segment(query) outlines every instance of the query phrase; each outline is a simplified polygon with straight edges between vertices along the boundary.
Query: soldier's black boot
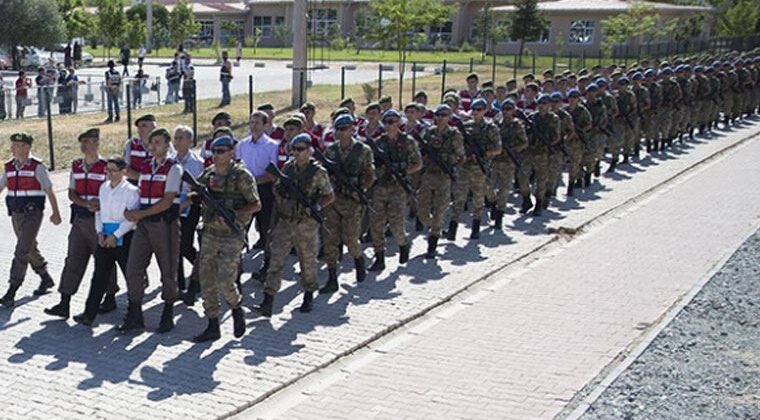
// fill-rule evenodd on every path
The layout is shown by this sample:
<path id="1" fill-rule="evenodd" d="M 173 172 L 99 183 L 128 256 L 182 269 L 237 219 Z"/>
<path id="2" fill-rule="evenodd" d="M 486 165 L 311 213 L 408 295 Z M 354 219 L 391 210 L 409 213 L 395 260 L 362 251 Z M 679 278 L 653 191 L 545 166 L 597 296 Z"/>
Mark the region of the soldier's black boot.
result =
<path id="1" fill-rule="evenodd" d="M 590 172 L 586 172 L 584 176 L 584 185 L 586 188 L 590 186 L 591 184 L 591 179 L 592 175 Z"/>
<path id="2" fill-rule="evenodd" d="M 660 150 L 659 149 L 660 145 L 658 141 L 654 140 L 656 141 L 653 141 L 652 152 L 656 152 Z"/>
<path id="3" fill-rule="evenodd" d="M 536 201 L 536 205 L 533 211 L 532 216 L 535 217 L 539 217 L 542 215 L 542 211 L 544 207 L 542 200 L 537 199 Z"/>
<path id="4" fill-rule="evenodd" d="M 52 288 L 55 284 L 51 276 L 46 272 L 48 271 L 44 271 L 39 274 L 41 280 L 40 284 L 37 289 L 33 291 L 34 296 L 39 296 L 44 295 L 48 293 L 50 288 Z"/>
<path id="5" fill-rule="evenodd" d="M 399 264 L 404 264 L 408 262 L 410 256 L 411 244 L 411 243 L 409 239 L 407 239 L 407 244 L 399 247 Z"/>
<path id="6" fill-rule="evenodd" d="M 624 164 L 628 164 L 630 160 L 630 156 L 627 154 L 625 154 L 622 162 Z"/>
<path id="7" fill-rule="evenodd" d="M 552 195 L 547 191 L 545 195 L 543 201 L 542 199 L 541 203 L 544 209 L 548 208 L 549 205 L 552 197 Z"/>
<path id="8" fill-rule="evenodd" d="M 418 216 L 415 221 L 415 230 L 416 232 L 420 232 L 423 231 L 424 227 L 423 223 L 420 220 Z"/>
<path id="9" fill-rule="evenodd" d="M 319 294 L 326 294 L 333 293 L 338 290 L 337 272 L 337 268 L 328 268 L 328 279 L 327 283 L 323 287 L 319 289 Z"/>
<path id="10" fill-rule="evenodd" d="M 142 308 L 130 301 L 127 314 L 123 323 L 118 329 L 122 333 L 126 333 L 135 330 L 140 330 L 144 329 L 144 324 Z"/>
<path id="11" fill-rule="evenodd" d="M 567 189 L 566 195 L 569 197 L 573 197 L 574 195 L 574 187 L 575 183 L 569 183 Z"/>
<path id="12" fill-rule="evenodd" d="M 304 292 L 303 302 L 302 303 L 299 309 L 300 312 L 304 313 L 308 313 L 312 311 L 313 307 L 313 292 Z"/>
<path id="13" fill-rule="evenodd" d="M 15 295 L 20 285 L 11 284 L 5 295 L 0 299 L 0 304 L 7 308 L 12 308 L 15 304 Z"/>
<path id="14" fill-rule="evenodd" d="M 235 338 L 240 338 L 244 335 L 246 330 L 245 317 L 244 312 L 242 307 L 240 307 L 232 310 L 233 324 L 233 332 Z"/>
<path id="15" fill-rule="evenodd" d="M 503 227 L 503 216 L 504 212 L 501 210 L 495 210 L 494 215 L 494 228 L 497 229 L 502 229 Z"/>
<path id="16" fill-rule="evenodd" d="M 369 267 L 368 271 L 372 272 L 381 271 L 385 269 L 385 255 L 384 251 L 377 251 L 375 254 L 375 258 L 373 264 Z"/>
<path id="17" fill-rule="evenodd" d="M 428 244 L 427 253 L 425 254 L 425 258 L 429 258 L 428 259 L 437 257 L 436 256 L 436 251 L 437 245 L 439 238 L 438 236 L 431 235 L 428 239 Z"/>
<path id="18" fill-rule="evenodd" d="M 446 236 L 446 239 L 450 241 L 454 241 L 456 239 L 456 235 L 458 227 L 458 222 L 454 221 L 450 221 L 448 230 L 445 232 Z"/>
<path id="19" fill-rule="evenodd" d="M 114 294 L 105 294 L 104 298 L 99 307 L 98 312 L 100 314 L 104 314 L 109 313 L 117 309 L 116 299 Z"/>
<path id="20" fill-rule="evenodd" d="M 207 327 L 201 334 L 193 338 L 193 342 L 198 343 L 214 341 L 218 340 L 221 336 L 219 322 L 218 318 L 209 318 Z"/>
<path id="21" fill-rule="evenodd" d="M 647 139 L 645 142 L 645 149 L 647 153 L 651 152 L 651 140 Z"/>
<path id="22" fill-rule="evenodd" d="M 688 131 L 688 135 L 690 140 L 694 140 L 694 133 L 695 129 L 693 128 L 689 128 Z M 700 133 L 701 135 L 701 131 L 700 129 Z"/>
<path id="23" fill-rule="evenodd" d="M 520 209 L 520 213 L 523 214 L 527 213 L 533 206 L 530 195 L 528 194 L 522 196 L 522 204 Z"/>
<path id="24" fill-rule="evenodd" d="M 480 223 L 481 223 L 480 219 L 473 219 L 471 232 L 470 239 L 479 239 L 480 237 Z"/>
<path id="25" fill-rule="evenodd" d="M 66 319 L 69 317 L 70 305 L 70 300 L 71 296 L 65 293 L 61 293 L 61 298 L 59 303 L 53 307 L 44 309 L 44 312 L 49 315 L 56 316 Z"/>
<path id="26" fill-rule="evenodd" d="M 171 331 L 174 327 L 173 315 L 174 315 L 173 307 L 173 303 L 165 303 L 163 309 L 160 321 L 159 327 L 157 330 L 158 333 L 165 333 Z"/>
<path id="27" fill-rule="evenodd" d="M 184 304 L 188 306 L 193 306 L 196 301 L 197 295 L 200 291 L 200 282 L 196 279 L 191 279 L 187 289 L 184 293 L 182 293 L 180 297 Z"/>
<path id="28" fill-rule="evenodd" d="M 365 280 L 367 272 L 365 259 L 362 255 L 361 257 L 354 259 L 356 278 L 357 283 L 361 283 Z M 337 280 L 336 283 L 337 286 Z"/>
<path id="29" fill-rule="evenodd" d="M 583 181 L 584 183 L 583 177 L 586 175 L 582 175 L 575 181 L 574 188 L 579 189 L 583 188 Z"/>
<path id="30" fill-rule="evenodd" d="M 606 173 L 613 173 L 615 170 L 617 163 L 617 158 L 615 157 L 610 163 L 610 165 L 606 171 Z"/>
<path id="31" fill-rule="evenodd" d="M 260 305 L 255 308 L 261 315 L 268 318 L 272 316 L 273 310 L 273 304 L 274 296 L 265 292 L 263 301 Z"/>

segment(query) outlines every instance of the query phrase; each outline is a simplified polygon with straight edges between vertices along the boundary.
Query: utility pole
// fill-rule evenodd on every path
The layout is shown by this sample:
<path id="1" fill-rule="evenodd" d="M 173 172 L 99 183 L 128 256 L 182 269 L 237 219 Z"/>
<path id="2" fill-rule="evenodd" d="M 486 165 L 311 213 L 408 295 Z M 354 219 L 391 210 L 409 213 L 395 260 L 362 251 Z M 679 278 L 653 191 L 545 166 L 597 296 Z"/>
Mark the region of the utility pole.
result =
<path id="1" fill-rule="evenodd" d="M 306 31 L 307 23 L 306 17 L 307 11 L 307 0 L 295 0 L 294 3 L 292 29 L 293 27 L 293 52 L 292 75 L 292 106 L 298 107 L 306 101 L 307 50 L 307 35 Z"/>
<path id="2" fill-rule="evenodd" d="M 153 40 L 153 0 L 146 0 L 146 15 L 147 33 L 146 48 L 149 53 L 152 50 Z"/>

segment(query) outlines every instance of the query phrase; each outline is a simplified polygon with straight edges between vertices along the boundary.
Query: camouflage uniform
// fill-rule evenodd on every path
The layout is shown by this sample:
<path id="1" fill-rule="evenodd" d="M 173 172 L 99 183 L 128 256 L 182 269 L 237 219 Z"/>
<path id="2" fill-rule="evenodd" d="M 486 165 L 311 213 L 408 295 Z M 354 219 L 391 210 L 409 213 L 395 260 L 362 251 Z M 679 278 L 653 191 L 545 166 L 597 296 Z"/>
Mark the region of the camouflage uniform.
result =
<path id="1" fill-rule="evenodd" d="M 744 65 L 736 70 L 740 90 L 738 104 L 734 106 L 739 116 L 745 113 L 748 113 L 750 108 L 752 87 L 752 75 L 745 65 Z"/>
<path id="2" fill-rule="evenodd" d="M 220 291 L 229 306 L 233 309 L 240 308 L 242 297 L 236 285 L 241 259 L 241 252 L 244 244 L 242 236 L 234 233 L 215 209 L 207 205 L 204 210 L 201 230 L 203 237 L 198 259 L 199 263 L 199 275 L 205 313 L 208 318 L 219 318 L 219 295 Z M 207 187 L 211 195 L 218 200 L 229 210 L 235 210 L 259 201 L 255 179 L 243 164 L 233 162 L 225 175 L 219 174 L 214 165 L 207 168 L 199 178 L 199 183 Z M 243 219 L 238 215 L 237 220 L 238 226 L 245 226 L 250 222 L 250 218 Z"/>
<path id="3" fill-rule="evenodd" d="M 311 218 L 295 198 L 289 196 L 278 180 L 275 184 L 275 203 L 278 218 L 271 234 L 272 241 L 270 245 L 271 257 L 269 268 L 267 272 L 265 291 L 267 295 L 274 296 L 281 287 L 281 273 L 291 249 L 295 246 L 301 271 L 301 286 L 307 292 L 313 292 L 317 290 L 317 257 L 319 245 L 319 224 Z M 294 159 L 290 161 L 282 168 L 282 172 L 293 180 L 303 193 L 313 201 L 317 201 L 333 192 L 327 171 L 312 158 L 303 168 L 298 168 Z"/>
<path id="4" fill-rule="evenodd" d="M 531 134 L 529 137 L 529 142 L 528 153 L 522 164 L 523 169 L 518 175 L 518 180 L 520 191 L 524 199 L 529 201 L 531 189 L 530 184 L 530 175 L 533 171 L 535 176 L 536 190 L 535 194 L 537 203 L 536 206 L 537 213 L 540 214 L 540 209 L 544 202 L 546 195 L 546 188 L 548 176 L 549 152 L 547 145 L 555 142 L 560 137 L 560 119 L 555 113 L 548 111 L 543 115 L 536 111 L 530 118 L 532 121 Z"/>
<path id="5" fill-rule="evenodd" d="M 635 114 L 632 118 L 636 127 L 634 145 L 634 152 L 638 152 L 639 141 L 643 138 L 649 139 L 648 134 L 651 130 L 649 126 L 653 124 L 650 118 L 646 117 L 651 103 L 649 90 L 641 84 L 632 86 L 636 101 L 636 109 Z"/>
<path id="6" fill-rule="evenodd" d="M 446 210 L 450 203 L 452 183 L 450 178 L 431 160 L 423 155 L 423 172 L 418 193 L 418 217 L 423 224 L 429 227 L 431 236 L 440 237 L 443 225 L 443 218 Z M 463 140 L 461 133 L 454 127 L 447 126 L 443 130 L 433 127 L 424 132 L 423 137 L 430 147 L 437 150 L 444 163 L 455 167 L 465 155 Z"/>
<path id="7" fill-rule="evenodd" d="M 666 113 L 666 109 L 663 105 L 663 95 L 662 86 L 658 81 L 654 80 L 647 87 L 649 95 L 649 105 L 648 110 L 643 112 L 644 119 L 649 122 L 645 125 L 646 131 L 645 135 L 653 150 L 657 150 L 660 139 L 660 132 L 662 131 L 664 139 L 668 130 L 667 125 L 667 120 L 662 114 Z"/>
<path id="8" fill-rule="evenodd" d="M 579 101 L 575 107 L 569 105 L 565 109 L 571 116 L 573 120 L 575 129 L 575 136 L 566 144 L 570 155 L 569 171 L 569 185 L 572 185 L 581 179 L 583 170 L 583 158 L 588 144 L 592 141 L 588 131 L 591 127 L 592 123 L 592 117 L 588 109 Z M 591 171 L 593 168 L 587 166 L 587 171 Z"/>
<path id="9" fill-rule="evenodd" d="M 684 110 L 686 115 L 685 133 L 689 134 L 690 137 L 693 136 L 692 130 L 699 125 L 698 122 L 700 118 L 701 106 L 701 102 L 698 96 L 698 82 L 695 77 L 691 76 L 686 78 L 686 88 L 688 91 L 688 101 Z"/>
<path id="10" fill-rule="evenodd" d="M 516 169 L 516 165 L 509 156 L 506 150 L 508 148 L 518 155 L 517 150 L 524 149 L 528 144 L 527 136 L 523 122 L 518 117 L 514 117 L 510 120 L 501 121 L 500 129 L 501 141 L 504 149 L 501 153 L 493 158 L 492 179 L 495 192 L 496 209 L 503 212 L 506 207 L 509 194 L 513 186 L 513 179 Z"/>
<path id="11" fill-rule="evenodd" d="M 728 120 L 732 120 L 737 117 L 736 108 L 737 96 L 740 90 L 738 86 L 738 77 L 735 71 L 732 69 L 727 71 L 724 79 L 726 83 L 726 89 L 724 89 L 725 100 L 724 103 L 724 115 Z"/>
<path id="12" fill-rule="evenodd" d="M 678 118 L 677 109 L 681 100 L 681 91 L 680 87 L 673 77 L 666 77 L 662 82 L 662 118 L 661 123 L 662 141 L 669 141 L 676 137 Z"/>
<path id="13" fill-rule="evenodd" d="M 555 196 L 559 183 L 562 174 L 562 170 L 565 162 L 565 156 L 558 147 L 554 152 L 550 152 L 548 156 L 547 181 L 546 191 L 548 195 Z M 560 120 L 560 134 L 562 141 L 566 141 L 572 136 L 575 131 L 574 123 L 571 115 L 565 110 L 561 108 L 554 111 Z M 568 154 L 570 153 L 568 147 Z"/>
<path id="14" fill-rule="evenodd" d="M 405 227 L 405 206 L 408 200 L 407 194 L 393 177 L 387 167 L 384 165 L 378 168 L 378 175 L 376 184 L 373 189 L 372 204 L 377 214 L 370 214 L 370 228 L 375 253 L 385 253 L 385 229 L 387 223 L 399 247 L 407 246 L 408 240 Z M 421 157 L 417 142 L 409 135 L 399 132 L 396 138 L 392 140 L 386 133 L 376 142 L 380 149 L 384 150 L 394 166 L 398 169 L 400 173 L 405 174 L 407 169 L 420 161 Z"/>
<path id="15" fill-rule="evenodd" d="M 687 126 L 689 123 L 690 112 L 689 108 L 692 104 L 691 92 L 688 81 L 685 77 L 675 79 L 680 89 L 680 100 L 676 102 L 678 106 L 674 113 L 673 124 L 675 131 L 671 130 L 672 137 L 678 137 L 686 131 Z"/>
<path id="16" fill-rule="evenodd" d="M 698 73 L 694 79 L 696 83 L 695 106 L 697 109 L 694 124 L 700 128 L 700 132 L 704 131 L 706 125 L 711 119 L 713 105 L 711 84 L 708 78 L 702 73 Z"/>
<path id="17" fill-rule="evenodd" d="M 459 222 L 469 191 L 472 191 L 472 220 L 480 220 L 487 188 L 488 188 L 488 179 L 479 166 L 472 154 L 468 154 L 454 186 L 454 203 L 452 210 L 451 220 Z M 497 149 L 502 145 L 498 127 L 491 121 L 484 118 L 479 121 L 471 120 L 465 122 L 466 131 L 470 137 L 479 148 L 486 163 L 486 168 L 490 170 L 491 158 L 486 154 Z"/>
<path id="18" fill-rule="evenodd" d="M 362 257 L 362 250 L 360 242 L 361 228 L 361 221 L 364 208 L 346 187 L 334 181 L 335 201 L 324 210 L 326 232 L 324 232 L 324 256 L 328 268 L 337 268 L 339 256 L 339 249 L 342 243 L 346 245 L 350 254 L 356 259 Z M 360 187 L 370 180 L 374 180 L 375 174 L 372 152 L 368 146 L 353 138 L 349 147 L 345 151 L 341 146 L 339 141 L 332 143 L 324 152 L 326 158 L 339 164 L 345 173 L 355 185 Z"/>
<path id="19" fill-rule="evenodd" d="M 597 160 L 602 160 L 604 156 L 605 147 L 609 147 L 611 153 L 614 148 L 619 148 L 622 143 L 621 138 L 622 133 L 618 131 L 614 125 L 618 118 L 619 112 L 616 97 L 609 92 L 605 90 L 603 95 L 601 97 L 605 107 L 607 115 L 607 127 L 612 126 L 614 131 L 611 136 L 602 133 L 601 140 L 597 146 L 598 147 L 596 157 Z"/>
<path id="20" fill-rule="evenodd" d="M 621 131 L 617 133 L 623 149 L 623 154 L 626 158 L 635 151 L 638 145 L 638 130 L 636 110 L 637 105 L 635 93 L 627 86 L 620 88 L 618 98 L 619 118 L 617 119 L 620 123 Z M 617 156 L 613 154 L 613 161 L 616 161 Z M 616 125 L 616 130 L 618 129 L 618 125 Z"/>
<path id="21" fill-rule="evenodd" d="M 586 135 L 586 144 L 582 161 L 587 173 L 586 183 L 588 183 L 589 175 L 601 158 L 600 150 L 604 151 L 605 135 L 602 128 L 607 127 L 608 115 L 607 109 L 602 99 L 597 97 L 593 101 L 584 103 L 592 118 L 592 128 Z"/>

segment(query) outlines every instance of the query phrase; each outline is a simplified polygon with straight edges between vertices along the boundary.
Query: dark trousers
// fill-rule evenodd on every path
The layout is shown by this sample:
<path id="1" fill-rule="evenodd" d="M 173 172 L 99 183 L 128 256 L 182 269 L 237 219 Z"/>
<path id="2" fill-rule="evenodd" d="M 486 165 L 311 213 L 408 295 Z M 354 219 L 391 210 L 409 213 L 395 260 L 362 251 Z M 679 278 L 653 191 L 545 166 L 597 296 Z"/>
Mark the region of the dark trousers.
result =
<path id="1" fill-rule="evenodd" d="M 105 248 L 98 246 L 95 252 L 95 265 L 93 277 L 84 312 L 85 316 L 94 320 L 98 312 L 99 306 L 107 289 L 111 283 L 117 264 L 126 278 L 127 266 L 129 253 L 133 232 L 130 232 L 123 236 L 123 245 L 115 248 Z"/>
<path id="2" fill-rule="evenodd" d="M 188 260 L 190 263 L 195 264 L 198 252 L 194 246 L 195 233 L 200 217 L 200 206 L 192 205 L 190 209 L 188 216 L 180 218 L 180 250 L 178 270 L 177 271 L 179 288 L 184 291 L 185 279 L 183 258 Z"/>
<path id="3" fill-rule="evenodd" d="M 268 235 L 270 231 L 272 222 L 272 215 L 274 203 L 273 183 L 258 184 L 257 188 L 261 204 L 261 210 L 256 216 L 256 228 L 259 233 L 262 244 L 266 247 L 268 240 Z"/>

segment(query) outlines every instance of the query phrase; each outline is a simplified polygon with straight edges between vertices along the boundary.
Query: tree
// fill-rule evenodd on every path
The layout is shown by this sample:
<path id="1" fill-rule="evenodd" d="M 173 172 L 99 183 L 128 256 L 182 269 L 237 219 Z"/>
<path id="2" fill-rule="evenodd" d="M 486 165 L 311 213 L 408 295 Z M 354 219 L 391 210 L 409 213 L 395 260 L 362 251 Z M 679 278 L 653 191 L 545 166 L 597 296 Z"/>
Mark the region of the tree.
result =
<path id="1" fill-rule="evenodd" d="M 3 0 L 3 10 L 0 14 L 0 28 L 4 28 L 0 33 L 0 46 L 10 50 L 14 68 L 19 68 L 19 58 L 17 54 L 17 47 L 25 45 L 51 48 L 63 41 L 65 37 L 65 28 L 57 4 L 48 0 Z"/>
<path id="2" fill-rule="evenodd" d="M 720 35 L 732 37 L 749 35 L 755 32 L 760 16 L 760 10 L 757 3 L 749 0 L 741 0 L 732 7 L 728 8 L 725 13 L 718 19 L 718 30 Z"/>
<path id="3" fill-rule="evenodd" d="M 126 29 L 126 42 L 131 49 L 136 49 L 140 47 L 145 41 L 147 37 L 147 27 L 145 23 L 139 20 L 132 21 L 126 21 L 127 28 Z"/>
<path id="4" fill-rule="evenodd" d="M 106 53 L 110 58 L 110 49 L 118 45 L 124 38 L 124 34 L 123 30 L 126 22 L 126 17 L 120 0 L 99 0 L 98 5 L 98 30 L 103 40 L 103 43 L 106 48 Z"/>
<path id="5" fill-rule="evenodd" d="M 515 0 L 516 11 L 511 14 L 510 29 L 510 38 L 514 40 L 519 40 L 519 49 L 518 62 L 516 65 L 521 66 L 524 49 L 524 45 L 526 40 L 538 39 L 547 31 L 548 25 L 542 14 L 538 9 L 536 0 Z"/>
<path id="6" fill-rule="evenodd" d="M 154 29 L 157 27 L 162 27 L 167 28 L 169 25 L 169 12 L 164 5 L 153 1 L 153 21 Z M 126 16 L 129 21 L 139 20 L 147 24 L 147 7 L 144 1 L 135 4 L 125 11 Z"/>
<path id="7" fill-rule="evenodd" d="M 473 39 L 476 44 L 481 46 L 482 58 L 491 51 L 498 40 L 507 38 L 509 34 L 509 25 L 505 22 L 495 20 L 491 9 L 492 5 L 489 0 L 476 16 L 473 23 Z"/>
<path id="8" fill-rule="evenodd" d="M 181 45 L 187 38 L 200 32 L 200 24 L 196 22 L 191 7 L 188 5 L 187 0 L 179 0 L 176 4 L 174 8 L 169 14 L 169 31 L 171 40 L 174 45 Z"/>
<path id="9" fill-rule="evenodd" d="M 95 17 L 85 10 L 83 0 L 57 0 L 58 8 L 62 19 L 65 24 L 66 32 L 66 40 L 79 37 L 87 37 L 93 32 L 92 29 L 96 24 Z"/>
<path id="10" fill-rule="evenodd" d="M 273 35 L 277 40 L 280 47 L 280 51 L 282 51 L 284 45 L 287 44 L 290 35 L 290 31 L 288 27 L 284 24 L 280 24 L 273 27 Z"/>
<path id="11" fill-rule="evenodd" d="M 626 12 L 611 17 L 602 21 L 604 37 L 602 48 L 608 55 L 611 52 L 614 45 L 630 41 L 638 38 L 641 40 L 654 38 L 658 33 L 657 24 L 659 17 L 652 6 L 643 4 L 635 4 L 627 8 Z"/>

